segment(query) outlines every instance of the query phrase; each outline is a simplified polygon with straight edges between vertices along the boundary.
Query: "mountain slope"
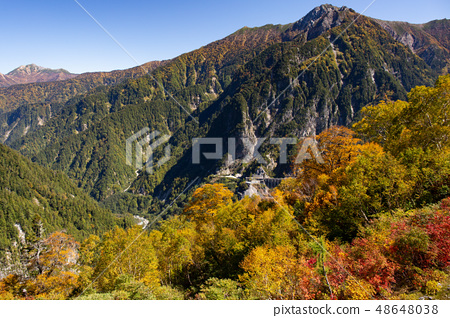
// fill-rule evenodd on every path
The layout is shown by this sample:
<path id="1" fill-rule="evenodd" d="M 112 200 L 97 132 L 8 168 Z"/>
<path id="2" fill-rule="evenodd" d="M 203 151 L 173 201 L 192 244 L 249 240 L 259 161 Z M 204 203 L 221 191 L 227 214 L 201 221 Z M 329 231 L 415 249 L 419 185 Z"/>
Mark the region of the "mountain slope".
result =
<path id="1" fill-rule="evenodd" d="M 185 126 L 186 114 L 170 99 L 165 94 L 149 76 L 128 81 L 101 92 L 93 92 L 83 99 L 75 99 L 56 116 L 37 131 L 10 145 L 31 157 L 45 147 L 51 154 L 61 146 L 76 150 L 81 157 L 74 159 L 79 162 L 73 166 L 74 170 L 62 168 L 75 157 L 71 155 L 60 159 L 57 165 L 75 179 L 96 198 L 105 197 L 127 185 L 135 174 L 133 169 L 123 165 L 124 155 L 119 155 L 123 160 L 118 160 L 117 154 L 122 150 L 122 141 L 126 139 L 126 135 L 148 125 L 158 127 L 162 131 L 173 131 Z M 203 104 L 208 103 L 217 98 L 232 80 L 232 76 L 238 67 L 253 58 L 256 54 L 276 41 L 281 41 L 282 26 L 269 26 L 255 29 L 244 28 L 224 39 L 213 43 L 191 53 L 185 54 L 155 70 L 152 75 L 164 84 L 165 89 L 175 93 L 175 98 L 183 103 L 188 108 L 195 110 Z M 100 147 L 95 146 L 100 138 L 105 140 Z M 43 165 L 47 159 L 42 160 L 34 158 Z M 115 185 L 113 191 L 110 187 L 112 181 Z M 102 177 L 96 175 L 103 170 Z M 93 165 L 88 162 L 100 163 Z M 57 170 L 56 166 L 49 165 Z"/>
<path id="2" fill-rule="evenodd" d="M 7 87 L 16 84 L 10 77 L 1 73 L 0 74 L 0 87 Z"/>
<path id="3" fill-rule="evenodd" d="M 234 76 L 234 80 L 229 89 L 199 117 L 206 137 L 222 137 L 225 141 L 224 149 L 228 147 L 226 140 L 230 137 L 237 137 L 237 155 L 238 159 L 233 168 L 242 174 L 250 176 L 253 171 L 246 169 L 243 158 L 250 153 L 239 140 L 243 138 L 248 138 L 256 143 L 256 138 L 285 137 L 300 137 L 316 134 L 333 125 L 349 125 L 358 115 L 361 107 L 381 99 L 387 95 L 393 99 L 405 99 L 407 91 L 417 85 L 431 85 L 435 74 L 426 63 L 392 38 L 370 19 L 361 17 L 341 38 L 336 40 L 332 46 L 328 46 L 342 31 L 345 26 L 354 16 L 352 12 L 338 11 L 349 16 L 341 18 L 344 23 L 305 43 L 301 41 L 292 41 L 273 45 L 247 64 Z M 197 176 L 205 176 L 224 168 L 224 162 L 204 162 L 201 166 L 191 164 L 192 153 L 188 150 L 183 157 L 166 173 L 163 181 L 150 193 L 163 198 L 167 197 L 181 179 L 181 188 Z M 128 190 L 142 193 L 142 189 L 152 189 L 155 176 L 143 173 Z M 270 164 L 269 170 L 276 168 L 276 150 L 266 141 L 259 150 Z M 319 57 L 317 55 L 325 49 L 326 53 Z M 292 89 L 285 90 L 292 83 Z"/>
<path id="4" fill-rule="evenodd" d="M 12 111 L 25 104 L 29 105 L 41 103 L 49 104 L 58 103 L 63 103 L 78 94 L 84 93 L 91 89 L 101 85 L 113 85 L 127 78 L 135 78 L 143 75 L 164 63 L 159 61 L 152 61 L 130 69 L 107 72 L 101 72 L 83 73 L 72 79 L 64 81 L 48 82 L 32 83 L 20 85 L 16 85 L 9 87 L 0 87 L 0 112 Z"/>
<path id="5" fill-rule="evenodd" d="M 52 69 L 46 68 L 32 64 L 27 65 L 23 65 L 17 68 L 5 75 L 0 76 L 0 87 L 7 87 L 12 85 L 39 82 L 47 82 L 60 81 L 73 78 L 79 75 L 77 74 L 73 74 L 63 69 Z"/>
<path id="6" fill-rule="evenodd" d="M 100 86 L 110 86 L 121 82 L 129 78 L 135 78 L 145 75 L 148 71 L 166 63 L 162 62 L 156 61 L 147 63 L 141 66 L 125 70 L 106 72 L 84 73 L 71 80 L 56 82 L 35 83 L 20 85 L 16 85 L 5 88 L 0 88 L 0 142 L 8 144 L 28 133 L 30 133 L 41 126 L 64 107 L 66 102 L 76 96 L 84 94 L 93 89 Z"/>
<path id="7" fill-rule="evenodd" d="M 121 84 L 92 93 L 84 98 L 72 100 L 53 118 L 34 132 L 12 143 L 13 147 L 42 165 L 65 172 L 97 200 L 106 200 L 110 206 L 125 206 L 119 201 L 148 197 L 152 204 L 145 204 L 139 209 L 151 213 L 158 209 L 158 201 L 173 198 L 196 176 L 207 177 L 224 167 L 223 161 L 192 165 L 192 138 L 207 136 L 212 137 L 247 137 L 253 141 L 260 137 L 277 137 L 313 135 L 335 124 L 348 125 L 357 118 L 361 107 L 388 97 L 405 99 L 407 91 L 417 85 L 431 85 L 438 73 L 405 46 L 396 40 L 373 19 L 361 17 L 338 38 L 340 33 L 358 16 L 353 10 L 325 5 L 315 9 L 302 19 L 293 24 L 240 30 L 226 38 L 174 59 L 153 71 L 152 75 L 162 83 L 166 91 L 162 90 L 149 76 L 131 79 Z M 125 139 L 145 127 L 171 135 L 172 157 L 153 174 L 140 173 L 137 179 L 134 167 L 125 165 Z M 241 160 L 229 169 L 249 175 L 255 167 L 254 163 L 247 164 Z M 264 144 L 260 151 L 273 159 L 276 154 L 274 147 Z M 195 119 L 190 118 L 165 92 L 169 91 Z M 249 152 L 238 142 L 237 154 L 240 160 Z M 268 160 L 274 173 L 283 173 L 273 160 Z M 162 151 L 156 150 L 155 158 L 162 156 Z"/>
<path id="8" fill-rule="evenodd" d="M 0 250 L 7 248 L 15 241 L 19 239 L 19 227 L 27 234 L 33 233 L 40 220 L 48 233 L 57 230 L 64 230 L 80 239 L 90 234 L 100 234 L 113 227 L 114 223 L 113 217 L 110 211 L 100 208 L 97 203 L 79 189 L 64 174 L 46 169 L 32 162 L 4 145 L 0 145 Z"/>
<path id="9" fill-rule="evenodd" d="M 176 98 L 182 101 L 187 109 L 194 110 L 202 103 L 216 99 L 232 81 L 232 76 L 239 67 L 251 59 L 265 48 L 276 42 L 280 42 L 282 31 L 289 26 L 276 26 L 271 25 L 260 28 L 244 28 L 238 31 L 224 39 L 217 41 L 190 53 L 185 54 L 156 68 L 151 74 L 161 83 L 167 91 L 176 92 Z M 139 104 L 156 100 L 170 100 L 152 78 L 144 77 L 139 79 L 126 80 L 122 83 L 108 89 L 100 88 L 91 92 L 84 98 L 75 98 L 62 107 L 60 113 L 53 114 L 54 118 L 40 128 L 40 132 L 36 135 L 30 134 L 22 139 L 21 144 L 30 142 L 35 143 L 30 152 L 25 149 L 24 154 L 31 156 L 43 147 L 35 145 L 43 142 L 39 135 L 46 134 L 44 145 L 62 137 L 66 137 L 81 131 L 98 122 L 111 113 L 122 110 L 125 106 Z M 22 117 L 11 112 L 6 127 L 11 127 L 16 117 Z M 5 142 L 19 148 L 18 143 L 13 142 L 15 138 L 8 138 Z M 93 107 L 96 102 L 100 102 L 105 107 Z M 19 131 L 22 135 L 27 126 L 22 126 Z"/>
<path id="10" fill-rule="evenodd" d="M 412 24 L 405 22 L 375 20 L 396 39 L 408 47 L 425 61 L 429 65 L 435 70 L 441 74 L 444 74 L 448 72 L 450 64 L 450 20 L 446 19 L 441 20 L 436 20 L 423 24 Z"/>

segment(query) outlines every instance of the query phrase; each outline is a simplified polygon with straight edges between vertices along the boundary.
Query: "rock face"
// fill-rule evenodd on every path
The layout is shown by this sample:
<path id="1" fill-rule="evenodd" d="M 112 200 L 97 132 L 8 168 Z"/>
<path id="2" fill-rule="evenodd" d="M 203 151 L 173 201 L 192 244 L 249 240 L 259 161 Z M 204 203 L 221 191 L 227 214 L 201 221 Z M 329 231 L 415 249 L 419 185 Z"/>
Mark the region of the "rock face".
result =
<path id="1" fill-rule="evenodd" d="M 77 74 L 73 74 L 63 69 L 55 69 L 57 70 L 42 67 L 34 64 L 28 65 L 23 65 L 17 68 L 5 75 L 0 73 L 0 87 L 8 87 L 12 85 L 39 82 L 46 82 L 59 81 L 73 78 L 77 76 Z"/>
<path id="2" fill-rule="evenodd" d="M 330 5 L 326 4 L 317 7 L 312 10 L 304 17 L 295 23 L 293 25 L 289 31 L 301 31 L 305 32 L 307 41 L 319 36 L 329 29 L 336 27 L 342 24 L 344 17 L 345 13 L 351 10 L 344 6 L 340 8 Z"/>
<path id="3" fill-rule="evenodd" d="M 444 74 L 447 72 L 450 65 L 450 20 L 446 19 L 436 20 L 423 24 L 412 24 L 405 22 L 374 20 L 377 22 L 394 38 L 406 46 L 413 52 L 419 56 L 438 73 Z"/>

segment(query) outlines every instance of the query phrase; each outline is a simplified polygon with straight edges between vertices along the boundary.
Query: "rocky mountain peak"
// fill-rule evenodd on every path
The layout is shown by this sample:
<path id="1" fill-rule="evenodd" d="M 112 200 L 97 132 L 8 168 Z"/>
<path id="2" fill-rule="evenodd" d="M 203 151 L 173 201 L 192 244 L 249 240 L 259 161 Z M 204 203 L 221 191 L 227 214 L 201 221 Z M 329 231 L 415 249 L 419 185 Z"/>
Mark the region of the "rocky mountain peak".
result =
<path id="1" fill-rule="evenodd" d="M 19 73 L 24 73 L 31 74 L 31 73 L 40 71 L 44 69 L 44 67 L 39 66 L 35 64 L 30 64 L 28 65 L 22 65 L 12 71 L 7 74 L 9 75 L 13 75 Z"/>
<path id="2" fill-rule="evenodd" d="M 345 12 L 349 12 L 352 10 L 344 6 L 342 7 L 337 7 L 329 4 L 326 4 L 313 8 L 309 13 L 299 20 L 293 24 L 291 28 L 286 32 L 292 34 L 301 32 L 307 34 L 307 40 L 314 38 L 321 35 L 323 33 L 332 28 L 340 25 L 343 21 L 345 16 Z"/>

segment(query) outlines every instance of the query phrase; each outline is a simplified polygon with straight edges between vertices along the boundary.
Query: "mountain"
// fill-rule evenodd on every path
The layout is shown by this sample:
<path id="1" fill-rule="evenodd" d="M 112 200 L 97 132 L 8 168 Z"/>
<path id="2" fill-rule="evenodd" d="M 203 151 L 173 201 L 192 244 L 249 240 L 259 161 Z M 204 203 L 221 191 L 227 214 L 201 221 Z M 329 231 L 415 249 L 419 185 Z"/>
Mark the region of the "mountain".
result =
<path id="1" fill-rule="evenodd" d="M 63 69 L 54 69 L 46 68 L 32 64 L 27 65 L 23 65 L 17 68 L 5 75 L 0 74 L 0 87 L 8 87 L 12 85 L 39 82 L 47 82 L 60 81 L 73 78 L 77 76 L 77 74 L 73 74 Z"/>
<path id="2" fill-rule="evenodd" d="M 36 83 L 5 88 L 0 88 L 0 142 L 10 145 L 17 139 L 32 132 L 43 125 L 47 121 L 61 110 L 69 99 L 95 89 L 103 90 L 102 86 L 113 86 L 122 82 L 126 83 L 126 79 L 138 78 L 155 69 L 171 62 L 172 61 L 153 61 L 137 67 L 125 70 L 105 73 L 90 73 L 82 74 L 75 78 L 67 81 L 47 83 Z M 246 28 L 231 35 L 226 39 L 218 41 L 201 50 L 196 51 L 193 63 L 204 65 L 198 66 L 191 65 L 191 70 L 204 77 L 204 72 L 210 63 L 219 63 L 218 67 L 223 68 L 227 81 L 231 80 L 230 74 L 234 72 L 236 65 L 229 61 L 242 59 L 241 64 L 253 57 L 258 51 L 259 46 L 266 47 L 275 41 L 281 41 L 281 26 L 266 26 L 264 31 L 260 28 L 258 32 L 251 32 L 251 29 Z M 207 60 L 204 59 L 204 55 L 211 57 Z M 75 99 L 68 104 L 73 106 Z"/>
<path id="3" fill-rule="evenodd" d="M 31 83 L 0 88 L 0 113 L 15 110 L 20 106 L 41 103 L 63 103 L 76 95 L 84 93 L 91 89 L 101 85 L 113 85 L 127 78 L 133 78 L 141 76 L 164 63 L 159 61 L 153 61 L 130 69 L 107 72 L 93 72 L 81 74 L 70 80 L 50 82 L 41 82 Z"/>
<path id="4" fill-rule="evenodd" d="M 113 227 L 115 223 L 111 212 L 98 206 L 96 202 L 84 193 L 70 180 L 62 172 L 55 172 L 37 165 L 10 148 L 0 144 L 0 252 L 10 246 L 14 241 L 18 241 L 22 232 L 27 235 L 33 234 L 40 223 L 47 233 L 57 230 L 64 230 L 80 239 L 86 237 L 90 234 L 100 234 Z"/>
<path id="5" fill-rule="evenodd" d="M 176 197 L 192 180 L 218 177 L 226 173 L 239 173 L 247 177 L 254 172 L 259 164 L 243 160 L 250 152 L 242 143 L 242 138 L 249 138 L 254 144 L 257 138 L 286 137 L 302 137 L 316 134 L 333 125 L 349 125 L 360 117 L 359 111 L 364 106 L 388 98 L 405 100 L 408 91 L 418 85 L 431 85 L 443 70 L 435 60 L 425 60 L 396 38 L 375 20 L 358 14 L 350 8 L 324 5 L 314 9 L 303 18 L 289 25 L 268 25 L 257 28 L 244 28 L 225 38 L 166 62 L 151 71 L 151 76 L 127 79 L 118 84 L 95 89 L 69 100 L 33 131 L 28 131 L 25 123 L 8 144 L 41 165 L 64 172 L 95 199 L 117 212 L 154 213 L 166 202 Z M 170 136 L 171 159 L 150 175 L 125 164 L 125 140 L 145 127 Z M 192 164 L 192 140 L 199 137 L 237 138 L 236 162 L 229 166 L 225 160 L 208 161 L 198 165 Z M 266 168 L 271 175 L 282 175 L 287 169 L 276 164 L 277 149 L 266 141 L 259 150 L 270 164 Z M 155 159 L 161 158 L 164 154 L 164 149 L 155 151 Z M 7 118 L 5 128 L 15 121 Z M 155 82 L 155 77 L 164 89 Z"/>
<path id="6" fill-rule="evenodd" d="M 450 64 L 450 20 L 446 19 L 436 20 L 423 24 L 412 24 L 405 22 L 375 20 L 396 39 L 405 45 L 424 60 L 429 65 L 434 69 L 443 74 L 448 72 Z"/>
<path id="7" fill-rule="evenodd" d="M 109 72 L 101 72 L 85 73 L 69 80 L 53 82 L 32 83 L 0 88 L 0 142 L 9 143 L 33 131 L 42 125 L 63 107 L 66 102 L 77 95 L 81 95 L 97 87 L 114 85 L 128 78 L 136 78 L 142 76 L 151 70 L 165 63 L 165 62 L 156 61 L 149 62 L 134 68 Z"/>

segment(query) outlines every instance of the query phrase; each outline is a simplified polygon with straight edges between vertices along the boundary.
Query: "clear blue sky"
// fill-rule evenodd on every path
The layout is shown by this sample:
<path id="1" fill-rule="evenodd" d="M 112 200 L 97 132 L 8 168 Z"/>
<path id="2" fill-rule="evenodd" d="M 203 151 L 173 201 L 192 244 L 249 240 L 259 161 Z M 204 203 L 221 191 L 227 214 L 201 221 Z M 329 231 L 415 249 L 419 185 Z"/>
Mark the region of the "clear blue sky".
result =
<path id="1" fill-rule="evenodd" d="M 314 7 L 327 2 L 337 6 L 345 5 L 361 13 L 372 0 L 318 0 L 280 0 L 276 1 L 262 0 L 229 0 L 219 1 L 183 0 L 150 1 L 132 0 L 77 0 L 141 63 L 156 60 L 169 59 L 227 36 L 243 26 L 253 27 L 268 24 L 284 24 L 297 21 Z M 21 65 L 33 63 L 46 67 L 67 69 L 72 72 L 103 71 L 133 67 L 135 63 L 109 38 L 73 0 L 1 0 L 0 5 L 0 73 L 6 73 Z M 369 16 L 387 20 L 398 20 L 416 23 L 422 23 L 435 19 L 450 18 L 450 0 L 444 0 L 398 0 L 377 0 L 364 14 Z"/>

